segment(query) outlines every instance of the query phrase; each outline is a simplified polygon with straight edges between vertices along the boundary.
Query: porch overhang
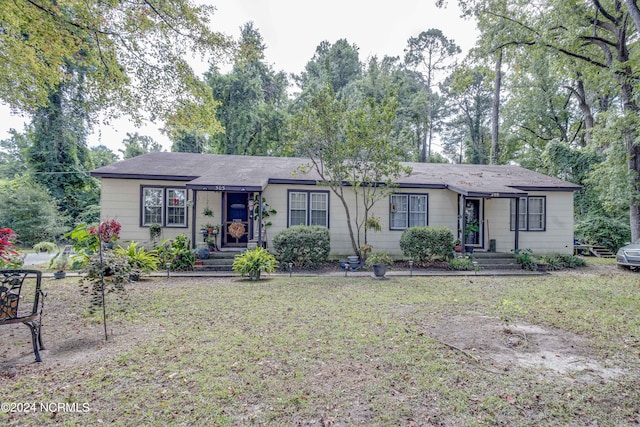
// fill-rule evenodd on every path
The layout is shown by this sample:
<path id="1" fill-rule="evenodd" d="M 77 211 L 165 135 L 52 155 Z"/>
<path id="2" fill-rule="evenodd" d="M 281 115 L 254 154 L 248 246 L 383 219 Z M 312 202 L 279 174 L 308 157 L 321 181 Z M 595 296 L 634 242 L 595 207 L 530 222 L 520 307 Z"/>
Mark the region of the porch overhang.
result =
<path id="1" fill-rule="evenodd" d="M 189 189 L 199 191 L 213 191 L 220 192 L 224 191 L 243 192 L 259 192 L 264 191 L 264 189 L 268 183 L 268 179 L 264 178 L 239 175 L 234 177 L 207 176 L 203 176 L 195 179 L 186 184 L 186 188 Z"/>
<path id="2" fill-rule="evenodd" d="M 466 197 L 493 198 L 513 198 L 524 197 L 528 195 L 526 191 L 504 186 L 501 187 L 487 188 L 480 190 L 476 188 L 461 186 L 449 185 L 448 189 Z"/>

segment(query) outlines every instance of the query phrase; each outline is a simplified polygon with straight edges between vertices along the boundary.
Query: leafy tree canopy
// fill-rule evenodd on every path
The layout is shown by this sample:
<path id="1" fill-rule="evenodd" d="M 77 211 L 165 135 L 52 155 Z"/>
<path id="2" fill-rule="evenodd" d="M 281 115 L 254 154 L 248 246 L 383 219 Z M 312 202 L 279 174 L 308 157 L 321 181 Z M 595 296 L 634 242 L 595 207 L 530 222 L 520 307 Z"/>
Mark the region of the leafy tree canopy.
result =
<path id="1" fill-rule="evenodd" d="M 132 134 L 127 132 L 127 137 L 122 142 L 126 148 L 118 150 L 123 154 L 123 159 L 127 159 L 151 152 L 158 152 L 163 151 L 162 145 L 154 140 L 152 137 L 144 135 L 140 135 L 136 132 Z"/>
<path id="2" fill-rule="evenodd" d="M 214 8 L 210 6 L 196 6 L 189 0 L 160 1 L 156 0 L 106 1 L 89 0 L 0 0 L 0 99 L 16 109 L 31 112 L 47 104 L 49 94 L 70 77 L 66 69 L 70 66 L 87 70 L 87 108 L 94 112 L 101 110 L 114 115 L 120 112 L 127 112 L 140 120 L 142 107 L 163 119 L 172 116 L 177 124 L 188 120 L 194 115 L 206 125 L 215 126 L 213 116 L 202 113 L 211 111 L 215 103 L 203 83 L 196 78 L 184 58 L 189 54 L 209 55 L 221 53 L 231 45 L 224 36 L 208 29 L 209 16 Z"/>

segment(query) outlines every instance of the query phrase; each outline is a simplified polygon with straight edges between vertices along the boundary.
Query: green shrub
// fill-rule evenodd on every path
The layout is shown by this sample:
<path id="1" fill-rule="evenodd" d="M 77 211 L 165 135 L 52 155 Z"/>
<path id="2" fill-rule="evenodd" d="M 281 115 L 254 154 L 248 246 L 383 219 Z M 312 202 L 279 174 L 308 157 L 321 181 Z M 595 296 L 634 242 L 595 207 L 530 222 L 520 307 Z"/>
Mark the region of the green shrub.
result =
<path id="1" fill-rule="evenodd" d="M 537 261 L 533 254 L 532 249 L 515 249 L 514 252 L 516 261 L 521 265 L 523 269 L 533 271 L 537 269 Z"/>
<path id="2" fill-rule="evenodd" d="M 48 253 L 52 253 L 56 251 L 57 250 L 57 246 L 55 243 L 47 241 L 42 241 L 33 246 L 33 250 L 37 253 L 41 253 L 43 252 Z"/>
<path id="3" fill-rule="evenodd" d="M 449 263 L 449 269 L 459 271 L 469 271 L 474 270 L 474 264 L 469 256 L 459 256 L 453 258 Z"/>
<path id="4" fill-rule="evenodd" d="M 405 256 L 410 258 L 419 263 L 430 262 L 439 259 L 447 259 L 450 257 L 454 247 L 454 237 L 452 231 L 446 227 L 412 227 L 404 230 L 400 239 L 400 246 Z"/>
<path id="5" fill-rule="evenodd" d="M 245 251 L 242 255 L 238 255 L 234 258 L 233 267 L 234 272 L 241 274 L 242 276 L 246 275 L 250 276 L 252 280 L 259 280 L 261 272 L 269 273 L 273 272 L 278 265 L 276 258 L 265 249 L 260 247 L 253 248 L 255 249 Z"/>
<path id="6" fill-rule="evenodd" d="M 615 253 L 619 248 L 629 242 L 631 238 L 630 228 L 628 218 L 622 219 L 612 218 L 601 215 L 586 215 L 578 220 L 575 225 L 575 236 L 578 241 L 585 244 L 600 245 L 605 247 Z"/>
<path id="7" fill-rule="evenodd" d="M 586 265 L 586 261 L 582 258 L 568 254 L 550 254 L 544 256 L 543 261 L 549 264 L 548 270 L 559 270 L 563 269 L 580 267 Z"/>
<path id="8" fill-rule="evenodd" d="M 273 244 L 274 249 L 280 262 L 285 263 L 292 263 L 298 268 L 314 268 L 327 261 L 330 250 L 330 237 L 328 228 L 318 226 L 294 226 L 280 232 L 274 237 Z"/>
<path id="9" fill-rule="evenodd" d="M 180 271 L 192 269 L 195 262 L 195 253 L 190 247 L 190 240 L 184 235 L 179 235 L 172 239 L 166 239 L 161 242 L 157 250 L 157 253 L 161 268 L 162 267 L 169 263 L 171 271 Z"/>
<path id="10" fill-rule="evenodd" d="M 128 259 L 132 269 L 132 273 L 140 274 L 149 273 L 158 269 L 159 261 L 156 250 L 147 251 L 144 247 L 138 247 L 138 242 L 132 241 L 127 248 L 120 246 L 115 251 L 120 254 L 125 255 Z"/>

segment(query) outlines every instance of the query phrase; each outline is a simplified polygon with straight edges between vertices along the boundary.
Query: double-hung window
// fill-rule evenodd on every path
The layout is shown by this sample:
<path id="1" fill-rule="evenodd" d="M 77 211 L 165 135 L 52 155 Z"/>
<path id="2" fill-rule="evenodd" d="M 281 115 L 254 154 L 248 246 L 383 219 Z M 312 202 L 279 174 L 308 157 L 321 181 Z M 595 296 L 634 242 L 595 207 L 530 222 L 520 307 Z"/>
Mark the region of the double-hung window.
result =
<path id="1" fill-rule="evenodd" d="M 510 206 L 510 219 L 511 231 L 515 230 L 516 200 L 519 204 L 518 211 L 519 216 L 518 221 L 518 227 L 520 231 L 544 231 L 546 227 L 546 198 L 543 196 L 529 196 L 527 197 L 520 197 L 519 199 L 511 199 Z"/>
<path id="2" fill-rule="evenodd" d="M 393 230 L 400 230 L 411 227 L 428 225 L 428 195 L 404 194 L 394 194 L 390 196 L 390 228 Z"/>
<path id="3" fill-rule="evenodd" d="M 329 192 L 316 192 L 291 190 L 289 193 L 289 207 L 288 211 L 289 221 L 289 226 L 302 225 L 315 225 L 329 227 Z"/>
<path id="4" fill-rule="evenodd" d="M 187 197 L 187 190 L 183 188 L 149 187 L 143 187 L 142 192 L 142 226 L 149 226 L 152 224 L 159 224 L 165 227 L 187 227 L 187 209 L 186 205 Z"/>

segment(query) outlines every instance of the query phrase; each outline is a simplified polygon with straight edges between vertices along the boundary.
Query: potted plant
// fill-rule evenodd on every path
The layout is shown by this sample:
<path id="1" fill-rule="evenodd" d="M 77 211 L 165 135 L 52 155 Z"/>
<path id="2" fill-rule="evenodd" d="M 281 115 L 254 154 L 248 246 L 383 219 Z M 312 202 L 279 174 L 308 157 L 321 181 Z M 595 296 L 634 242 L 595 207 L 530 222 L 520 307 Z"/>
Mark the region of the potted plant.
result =
<path id="1" fill-rule="evenodd" d="M 158 237 L 160 237 L 162 231 L 162 227 L 160 224 L 154 223 L 149 226 L 150 240 L 154 243 Z"/>
<path id="2" fill-rule="evenodd" d="M 235 257 L 233 263 L 233 271 L 242 275 L 248 275 L 253 280 L 259 280 L 262 272 L 269 273 L 273 272 L 278 265 L 276 258 L 265 249 L 258 246 L 253 249 L 245 251 L 244 253 Z"/>
<path id="3" fill-rule="evenodd" d="M 59 253 L 51 260 L 51 264 L 54 269 L 54 279 L 61 279 L 66 277 L 66 270 L 69 266 L 69 261 L 70 263 L 69 256 L 65 253 Z"/>
<path id="4" fill-rule="evenodd" d="M 536 267 L 538 272 L 547 272 L 549 267 L 549 261 L 547 258 L 543 257 L 539 257 L 536 261 Z"/>
<path id="5" fill-rule="evenodd" d="M 474 244 L 476 243 L 472 237 L 479 231 L 478 221 L 474 219 L 473 221 L 466 223 L 465 228 L 465 252 L 469 253 L 473 253 Z"/>
<path id="6" fill-rule="evenodd" d="M 393 264 L 393 260 L 388 254 L 381 252 L 372 252 L 367 258 L 365 265 L 373 269 L 375 277 L 381 278 L 385 276 L 387 269 Z"/>
<path id="7" fill-rule="evenodd" d="M 206 223 L 203 228 L 207 230 L 208 234 L 212 234 L 215 227 L 213 224 L 209 223 Z"/>
<path id="8" fill-rule="evenodd" d="M 203 208 L 203 212 L 201 213 L 205 216 L 212 217 L 214 216 L 212 209 L 208 206 L 207 206 Z"/>
<path id="9" fill-rule="evenodd" d="M 455 241 L 454 239 L 454 251 L 457 253 L 461 253 L 462 251 L 462 247 L 460 239 L 456 239 Z"/>

